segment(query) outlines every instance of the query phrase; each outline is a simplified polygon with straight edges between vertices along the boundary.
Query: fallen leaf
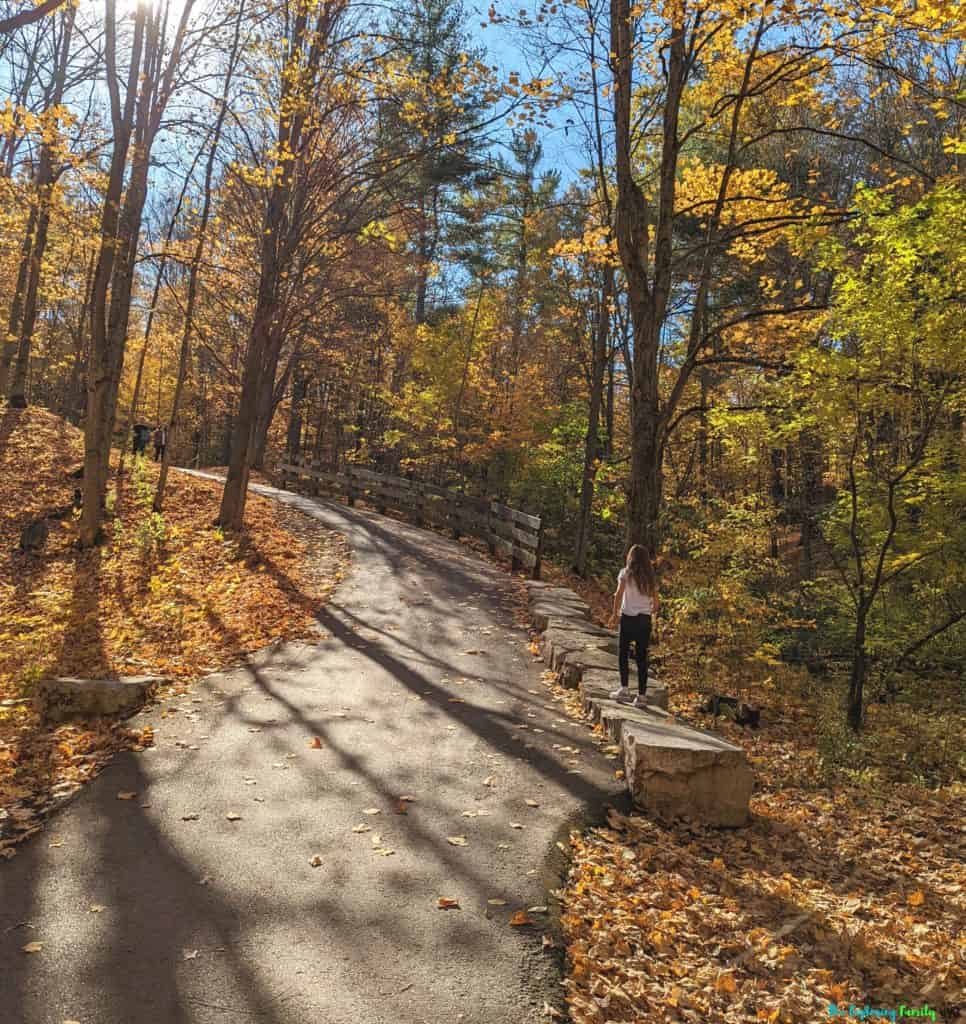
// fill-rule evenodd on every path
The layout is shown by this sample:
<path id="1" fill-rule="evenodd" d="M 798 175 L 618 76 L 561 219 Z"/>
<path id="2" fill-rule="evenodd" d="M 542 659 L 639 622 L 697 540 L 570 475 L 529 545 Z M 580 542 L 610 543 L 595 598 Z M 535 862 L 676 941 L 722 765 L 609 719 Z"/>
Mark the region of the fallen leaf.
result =
<path id="1" fill-rule="evenodd" d="M 378 808 L 368 808 L 364 809 L 362 813 L 372 816 L 373 815 L 377 815 L 381 813 L 381 810 Z"/>
<path id="2" fill-rule="evenodd" d="M 469 845 L 465 836 L 447 836 L 447 842 L 451 845 L 461 847 Z"/>
<path id="3" fill-rule="evenodd" d="M 184 961 L 192 960 L 198 958 L 199 954 L 199 950 L 195 949 L 196 950 L 184 951 L 183 956 Z"/>
<path id="4" fill-rule="evenodd" d="M 103 905 L 95 903 L 90 905 L 89 910 L 90 913 L 99 913 L 103 912 L 107 908 Z"/>
<path id="5" fill-rule="evenodd" d="M 127 791 L 121 791 L 117 793 L 117 799 L 127 801 L 134 800 L 137 796 L 137 792 Z"/>
<path id="6" fill-rule="evenodd" d="M 924 895 L 922 891 L 917 890 L 909 894 L 907 898 L 907 903 L 912 906 L 917 907 L 923 904 L 924 900 Z"/>
<path id="7" fill-rule="evenodd" d="M 487 903 L 492 906 L 505 906 L 507 901 L 499 898 L 496 898 L 487 900 Z"/>
<path id="8" fill-rule="evenodd" d="M 43 943 L 35 941 L 25 944 L 22 948 L 22 952 L 30 954 L 39 953 L 43 947 Z"/>
<path id="9" fill-rule="evenodd" d="M 439 909 L 449 910 L 452 909 L 461 909 L 459 901 L 456 899 L 444 897 L 438 897 L 438 905 Z"/>
<path id="10" fill-rule="evenodd" d="M 316 736 L 312 740 L 309 745 L 313 749 L 322 749 L 322 743 L 320 737 Z"/>
<path id="11" fill-rule="evenodd" d="M 189 813 L 183 814 L 181 820 L 186 821 L 193 821 L 199 819 L 199 813 L 195 812 L 191 812 Z"/>
<path id="12" fill-rule="evenodd" d="M 320 855 L 316 854 L 309 859 L 309 864 L 314 867 L 318 867 L 322 866 L 323 861 Z"/>
<path id="13" fill-rule="evenodd" d="M 355 833 L 365 833 L 371 831 L 371 826 L 367 825 L 363 823 L 353 826 L 352 831 Z"/>
<path id="14" fill-rule="evenodd" d="M 237 821 L 242 820 L 242 816 L 236 812 L 228 812 L 226 815 L 226 819 L 230 821 Z"/>
<path id="15" fill-rule="evenodd" d="M 529 798 L 525 800 L 526 805 L 530 807 L 535 808 L 540 806 L 538 801 Z"/>
<path id="16" fill-rule="evenodd" d="M 395 813 L 401 815 L 408 814 L 408 807 L 406 803 L 402 801 L 399 801 L 396 807 Z"/>
<path id="17" fill-rule="evenodd" d="M 526 827 L 522 823 L 514 822 L 509 822 L 510 828 L 520 830 L 524 829 Z"/>
<path id="18" fill-rule="evenodd" d="M 489 787 L 494 787 L 496 783 L 495 782 L 495 776 L 492 775 L 483 780 L 483 785 Z"/>
<path id="19" fill-rule="evenodd" d="M 510 926 L 519 927 L 533 925 L 533 921 L 525 911 L 520 910 L 514 913 L 511 917 L 509 921 Z"/>
<path id="20" fill-rule="evenodd" d="M 735 978 L 732 973 L 721 973 L 716 980 L 714 987 L 717 992 L 724 994 L 734 993 L 737 989 Z"/>

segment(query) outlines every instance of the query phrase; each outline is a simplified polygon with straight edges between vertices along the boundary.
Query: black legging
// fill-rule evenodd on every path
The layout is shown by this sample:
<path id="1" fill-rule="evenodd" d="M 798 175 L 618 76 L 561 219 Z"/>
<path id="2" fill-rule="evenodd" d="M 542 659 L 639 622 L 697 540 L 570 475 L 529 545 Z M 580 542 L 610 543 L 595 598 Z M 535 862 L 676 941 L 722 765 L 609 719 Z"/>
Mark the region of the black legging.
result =
<path id="1" fill-rule="evenodd" d="M 621 685 L 627 688 L 629 677 L 629 654 L 630 644 L 634 642 L 639 694 L 645 694 L 647 685 L 648 665 L 648 649 L 651 632 L 652 622 L 650 614 L 642 614 L 633 616 L 622 614 L 620 620 L 619 645 L 619 666 Z"/>

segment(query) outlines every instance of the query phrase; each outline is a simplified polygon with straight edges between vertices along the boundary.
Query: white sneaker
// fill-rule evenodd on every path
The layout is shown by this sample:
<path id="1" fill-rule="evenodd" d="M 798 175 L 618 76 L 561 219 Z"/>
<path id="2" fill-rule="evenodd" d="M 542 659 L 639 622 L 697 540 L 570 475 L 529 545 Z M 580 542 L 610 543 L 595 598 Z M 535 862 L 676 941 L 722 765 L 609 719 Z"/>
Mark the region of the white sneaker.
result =
<path id="1" fill-rule="evenodd" d="M 634 698 L 629 687 L 621 687 L 610 694 L 610 698 L 620 703 L 629 704 L 633 702 Z"/>

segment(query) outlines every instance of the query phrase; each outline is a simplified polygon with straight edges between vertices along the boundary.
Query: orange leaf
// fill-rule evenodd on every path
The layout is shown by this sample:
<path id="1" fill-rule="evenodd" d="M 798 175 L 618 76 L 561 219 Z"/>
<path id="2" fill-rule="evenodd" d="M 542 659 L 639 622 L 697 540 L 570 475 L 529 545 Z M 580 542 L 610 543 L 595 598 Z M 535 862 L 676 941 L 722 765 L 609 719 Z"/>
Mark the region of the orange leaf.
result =
<path id="1" fill-rule="evenodd" d="M 533 921 L 526 912 L 521 910 L 514 913 L 509 921 L 510 926 L 519 927 L 533 925 Z"/>
<path id="2" fill-rule="evenodd" d="M 461 909 L 459 901 L 453 898 L 439 897 L 438 900 L 438 905 L 439 909 L 449 910 L 452 909 Z"/>

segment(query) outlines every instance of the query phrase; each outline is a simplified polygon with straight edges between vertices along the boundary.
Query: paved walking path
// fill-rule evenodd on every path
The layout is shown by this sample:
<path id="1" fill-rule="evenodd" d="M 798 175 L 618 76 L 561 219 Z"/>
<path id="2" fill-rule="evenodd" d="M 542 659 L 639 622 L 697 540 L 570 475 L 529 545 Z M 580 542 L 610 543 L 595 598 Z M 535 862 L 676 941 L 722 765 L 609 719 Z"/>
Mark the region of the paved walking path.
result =
<path id="1" fill-rule="evenodd" d="M 226 1024 L 234 1021 L 267 1024 L 525 1024 L 543 1020 L 543 1001 L 560 993 L 554 960 L 540 949 L 544 915 L 534 912 L 535 928 L 510 927 L 511 913 L 547 903 L 548 859 L 565 824 L 619 792 L 612 767 L 590 743 L 587 729 L 564 720 L 542 683 L 522 629 L 513 624 L 511 579 L 453 541 L 383 517 L 266 488 L 255 488 L 302 509 L 348 537 L 353 553 L 352 571 L 320 615 L 326 637 L 317 645 L 288 644 L 263 652 L 242 667 L 210 677 L 140 720 L 156 724 L 156 748 L 119 758 L 9 863 L 0 863 L 0 1020 L 5 1024 Z M 461 909 L 438 910 L 440 896 L 457 899 Z M 36 955 L 20 952 L 29 941 L 43 943 Z"/>

